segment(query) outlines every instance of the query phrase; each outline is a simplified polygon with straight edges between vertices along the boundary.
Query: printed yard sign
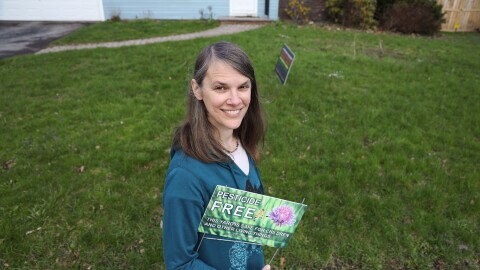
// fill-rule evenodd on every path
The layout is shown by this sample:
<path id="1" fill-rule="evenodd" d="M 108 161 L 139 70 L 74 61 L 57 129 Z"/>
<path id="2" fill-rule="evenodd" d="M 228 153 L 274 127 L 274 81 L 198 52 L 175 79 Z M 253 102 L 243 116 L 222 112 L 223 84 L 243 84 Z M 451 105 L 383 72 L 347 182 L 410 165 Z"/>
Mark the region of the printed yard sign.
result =
<path id="1" fill-rule="evenodd" d="M 237 240 L 265 245 L 273 247 L 285 247 L 292 236 L 302 217 L 306 209 L 306 205 L 259 194 L 222 186 L 217 186 L 210 200 L 201 222 L 200 222 L 198 231 L 203 233 L 220 236 Z"/>
<path id="2" fill-rule="evenodd" d="M 295 55 L 286 44 L 284 44 L 281 50 L 279 58 L 278 58 L 275 70 L 282 84 L 285 84 L 287 80 L 289 72 L 290 72 L 295 56 Z"/>

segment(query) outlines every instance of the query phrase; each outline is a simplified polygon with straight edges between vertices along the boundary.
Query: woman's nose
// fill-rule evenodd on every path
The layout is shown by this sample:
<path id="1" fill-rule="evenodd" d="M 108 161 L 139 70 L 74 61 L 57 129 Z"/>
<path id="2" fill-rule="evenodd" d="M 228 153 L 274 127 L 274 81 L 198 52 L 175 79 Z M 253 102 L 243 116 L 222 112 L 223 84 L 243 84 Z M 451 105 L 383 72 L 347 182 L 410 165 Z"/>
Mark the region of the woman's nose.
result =
<path id="1" fill-rule="evenodd" d="M 237 105 L 242 102 L 241 101 L 238 90 L 236 89 L 232 89 L 230 92 L 230 96 L 228 100 L 227 101 L 228 104 L 233 105 Z"/>

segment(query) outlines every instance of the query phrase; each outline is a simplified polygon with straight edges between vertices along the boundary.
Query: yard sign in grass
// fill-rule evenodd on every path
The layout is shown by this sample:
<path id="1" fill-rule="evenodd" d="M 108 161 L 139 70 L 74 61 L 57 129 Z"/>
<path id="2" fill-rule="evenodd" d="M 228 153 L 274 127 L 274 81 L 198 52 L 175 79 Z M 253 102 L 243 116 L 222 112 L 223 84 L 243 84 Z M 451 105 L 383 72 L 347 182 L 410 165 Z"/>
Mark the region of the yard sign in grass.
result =
<path id="1" fill-rule="evenodd" d="M 279 58 L 278 58 L 275 70 L 282 84 L 285 84 L 287 80 L 289 72 L 290 72 L 295 56 L 295 55 L 291 50 L 286 44 L 284 44 L 281 50 Z"/>
<path id="2" fill-rule="evenodd" d="M 276 247 L 285 247 L 291 238 L 301 219 L 306 209 L 306 205 L 263 195 L 218 185 L 214 191 L 203 217 L 199 225 L 198 231 L 203 233 L 225 237 L 241 241 Z"/>

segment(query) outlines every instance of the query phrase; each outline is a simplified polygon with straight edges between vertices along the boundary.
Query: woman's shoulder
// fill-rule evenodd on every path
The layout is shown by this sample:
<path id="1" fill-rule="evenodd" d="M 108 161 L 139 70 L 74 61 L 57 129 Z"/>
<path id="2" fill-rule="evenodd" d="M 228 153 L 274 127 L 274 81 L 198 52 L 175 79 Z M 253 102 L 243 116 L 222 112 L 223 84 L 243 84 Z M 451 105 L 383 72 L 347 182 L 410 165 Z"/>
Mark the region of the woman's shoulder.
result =
<path id="1" fill-rule="evenodd" d="M 166 191 L 174 189 L 176 194 L 201 194 L 204 200 L 208 200 L 217 184 L 218 178 L 219 164 L 213 163 L 206 163 L 189 156 L 182 150 L 178 149 L 179 150 L 172 150 L 172 156 L 166 177 L 165 188 Z"/>
<path id="2" fill-rule="evenodd" d="M 225 170 L 228 166 L 222 163 L 209 163 L 201 161 L 195 158 L 188 155 L 181 149 L 171 149 L 171 160 L 168 168 L 167 175 L 167 179 L 173 174 L 181 174 L 185 181 L 195 181 L 196 184 L 200 184 L 204 182 L 209 183 L 219 176 L 224 174 L 229 170 Z"/>
<path id="3" fill-rule="evenodd" d="M 210 168 L 221 165 L 217 163 L 207 163 L 199 160 L 186 154 L 181 148 L 177 149 L 172 148 L 170 153 L 171 157 L 170 165 L 169 166 L 169 170 L 177 168 L 182 168 L 192 172 L 197 172 L 200 170 Z"/>

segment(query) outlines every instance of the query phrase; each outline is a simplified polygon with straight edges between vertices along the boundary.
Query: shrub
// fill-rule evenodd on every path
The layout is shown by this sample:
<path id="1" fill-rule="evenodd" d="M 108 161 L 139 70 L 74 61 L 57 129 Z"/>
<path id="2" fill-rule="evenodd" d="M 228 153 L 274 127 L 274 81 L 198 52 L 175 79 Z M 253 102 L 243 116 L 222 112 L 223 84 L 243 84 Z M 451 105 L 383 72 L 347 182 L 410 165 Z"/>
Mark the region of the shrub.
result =
<path id="1" fill-rule="evenodd" d="M 385 13 L 389 7 L 390 7 L 397 1 L 393 0 L 377 0 L 377 1 L 374 18 L 379 21 L 383 18 Z"/>
<path id="2" fill-rule="evenodd" d="M 111 11 L 110 17 L 110 21 L 114 22 L 118 22 L 122 20 L 121 17 L 121 10 L 119 9 L 113 9 L 115 10 Z"/>
<path id="3" fill-rule="evenodd" d="M 206 13 L 205 12 L 203 8 L 199 10 L 200 18 L 200 20 L 207 20 L 212 21 L 213 19 L 213 15 L 212 8 L 213 10 L 212 6 L 208 6 L 207 8 L 208 10 L 208 14 Z"/>
<path id="4" fill-rule="evenodd" d="M 382 20 L 382 27 L 387 30 L 399 32 L 408 34 L 413 33 L 425 35 L 432 35 L 436 33 L 441 29 L 441 25 L 444 21 L 442 10 L 442 6 L 431 0 L 417 1 L 404 1 L 393 4 L 385 13 Z"/>
<path id="5" fill-rule="evenodd" d="M 303 24 L 309 21 L 309 13 L 311 9 L 304 4 L 306 3 L 302 0 L 289 0 L 287 8 L 285 8 L 285 11 L 288 16 L 297 23 L 299 24 Z"/>
<path id="6" fill-rule="evenodd" d="M 327 17 L 332 21 L 336 23 L 340 23 L 344 26 L 351 27 L 359 27 L 365 29 L 373 28 L 376 24 L 374 17 L 376 5 L 376 0 L 326 0 L 326 7 Z"/>

